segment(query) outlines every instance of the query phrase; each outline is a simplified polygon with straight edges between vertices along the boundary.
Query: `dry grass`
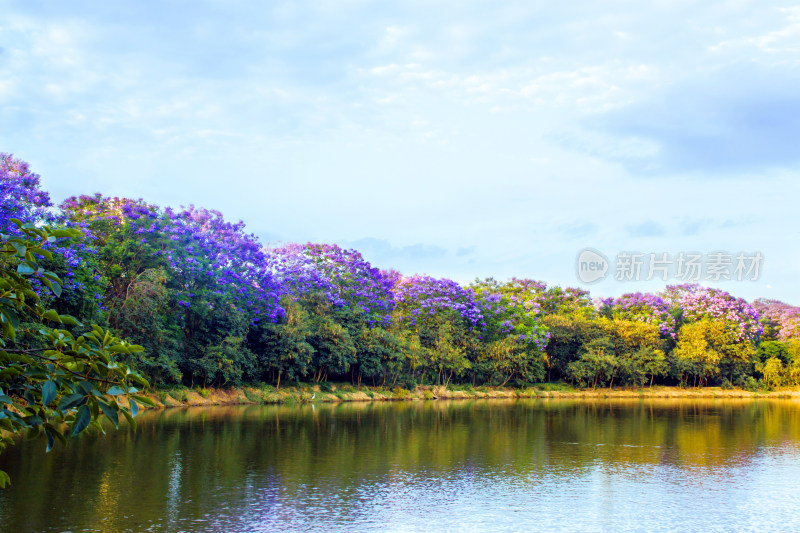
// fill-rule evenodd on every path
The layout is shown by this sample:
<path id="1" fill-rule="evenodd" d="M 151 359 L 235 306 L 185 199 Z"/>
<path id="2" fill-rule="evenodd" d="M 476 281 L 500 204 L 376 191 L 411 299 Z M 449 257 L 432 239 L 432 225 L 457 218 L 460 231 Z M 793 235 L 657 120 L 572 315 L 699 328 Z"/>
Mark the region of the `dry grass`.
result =
<path id="1" fill-rule="evenodd" d="M 472 390 L 454 390 L 439 386 L 433 387 L 419 387 L 408 393 L 397 394 L 389 390 L 373 388 L 363 388 L 358 390 L 322 392 L 317 385 L 313 387 L 270 389 L 246 388 L 223 389 L 209 388 L 205 397 L 195 390 L 183 390 L 181 395 L 186 401 L 179 401 L 169 394 L 154 392 L 144 394 L 155 402 L 157 407 L 200 406 L 267 403 L 350 402 L 383 401 L 410 401 L 428 399 L 503 399 L 526 398 L 612 398 L 683 398 L 687 399 L 710 398 L 745 398 L 800 399 L 800 389 L 786 389 L 767 392 L 752 392 L 741 389 L 723 389 L 718 387 L 686 388 L 656 386 L 652 388 L 629 388 L 570 390 L 547 390 L 485 387 Z"/>

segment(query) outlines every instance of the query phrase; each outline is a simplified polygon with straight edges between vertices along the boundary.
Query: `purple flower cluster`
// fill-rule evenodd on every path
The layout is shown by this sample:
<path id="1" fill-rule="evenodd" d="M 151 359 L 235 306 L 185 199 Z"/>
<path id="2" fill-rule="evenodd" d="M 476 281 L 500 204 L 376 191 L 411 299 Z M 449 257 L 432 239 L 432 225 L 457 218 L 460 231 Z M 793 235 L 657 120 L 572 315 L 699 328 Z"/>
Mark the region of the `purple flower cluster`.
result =
<path id="1" fill-rule="evenodd" d="M 69 221 L 53 212 L 50 198 L 48 193 L 40 189 L 40 176 L 30 171 L 28 164 L 15 158 L 9 154 L 0 153 L 0 232 L 13 235 L 17 233 L 17 226 L 10 221 L 15 217 L 24 223 L 57 225 L 71 227 L 77 227 Z M 88 287 L 82 280 L 80 270 L 85 267 L 85 257 L 94 251 L 86 242 L 66 239 L 61 239 L 54 242 L 45 243 L 44 247 L 62 261 L 64 270 L 59 273 L 63 287 L 66 291 L 65 298 L 72 293 L 85 291 Z M 46 299 L 50 297 L 50 291 L 45 289 L 35 275 L 31 280 L 34 291 Z"/>
<path id="2" fill-rule="evenodd" d="M 242 221 L 235 224 L 225 221 L 220 212 L 190 207 L 177 212 L 169 208 L 163 209 L 140 200 L 105 197 L 99 195 L 68 198 L 60 207 L 73 220 L 90 229 L 95 240 L 107 241 L 110 235 L 119 234 L 120 242 L 132 241 L 145 248 L 145 254 L 157 258 L 172 272 L 178 305 L 185 308 L 200 307 L 211 309 L 223 306 L 241 313 L 248 313 L 254 322 L 264 319 L 275 321 L 284 314 L 278 302 L 283 293 L 281 285 L 274 273 L 270 256 L 263 251 L 255 236 L 245 233 Z"/>
<path id="3" fill-rule="evenodd" d="M 662 295 L 664 299 L 681 309 L 684 321 L 695 321 L 704 318 L 708 318 L 725 321 L 733 332 L 739 342 L 757 342 L 760 338 L 764 331 L 763 325 L 760 321 L 758 310 L 741 298 L 737 298 L 722 290 L 708 287 L 702 287 L 696 284 L 685 284 L 668 286 Z"/>
<path id="4" fill-rule="evenodd" d="M 777 300 L 763 299 L 758 299 L 753 302 L 753 306 L 759 313 L 762 324 L 767 323 L 776 329 L 777 337 L 781 340 L 787 340 L 796 338 L 800 338 L 800 307 L 791 305 Z"/>
<path id="5" fill-rule="evenodd" d="M 500 296 L 501 294 L 506 301 L 506 305 L 518 308 L 531 315 L 538 315 L 545 300 L 544 295 L 547 289 L 547 285 L 543 282 L 529 279 L 512 278 L 511 280 L 505 283 L 500 283 L 492 279 L 486 280 L 480 285 L 491 294 Z"/>
<path id="6" fill-rule="evenodd" d="M 264 319 L 274 321 L 283 316 L 284 311 L 279 302 L 284 291 L 280 281 L 273 271 L 271 258 L 262 248 L 255 235 L 246 234 L 244 222 L 232 223 L 225 221 L 220 212 L 191 206 L 176 213 L 167 208 L 160 220 L 163 227 L 160 233 L 168 235 L 173 246 L 166 247 L 163 252 L 171 267 L 182 276 L 184 283 L 178 295 L 191 304 L 199 304 L 211 308 L 224 303 L 238 312 L 251 314 L 254 322 Z M 145 220 L 143 233 L 148 233 L 150 221 L 156 222 L 160 219 L 140 210 L 133 213 L 137 220 Z"/>
<path id="7" fill-rule="evenodd" d="M 507 282 L 502 283 L 490 278 L 474 283 L 471 287 L 476 294 L 484 316 L 485 332 L 486 336 L 515 337 L 520 341 L 534 345 L 540 352 L 546 347 L 550 333 L 537 320 L 541 305 L 541 296 L 546 287 L 544 283 L 531 280 L 522 280 L 515 278 Z"/>
<path id="8" fill-rule="evenodd" d="M 546 283 L 541 281 L 528 279 L 512 278 L 511 280 L 503 284 L 503 292 L 511 298 L 523 303 L 530 310 L 535 307 L 543 315 L 561 314 L 572 315 L 589 315 L 592 311 L 592 302 L 589 296 L 589 292 L 583 289 L 570 287 L 564 288 L 557 286 L 548 287 Z"/>
<path id="9" fill-rule="evenodd" d="M 52 205 L 48 194 L 40 189 L 40 175 L 31 172 L 28 164 L 15 158 L 10 154 L 0 153 L 0 232 L 8 234 L 16 233 L 16 225 L 10 222 L 13 217 L 25 222 L 39 222 L 52 220 L 53 216 L 49 209 Z"/>
<path id="10" fill-rule="evenodd" d="M 468 329 L 486 328 L 483 312 L 474 292 L 449 279 L 438 279 L 428 276 L 415 275 L 401 279 L 395 288 L 395 298 L 401 323 L 412 326 L 420 325 L 430 318 L 445 313 L 464 321 Z"/>
<path id="11" fill-rule="evenodd" d="M 675 339 L 677 333 L 675 317 L 670 312 L 670 303 L 658 296 L 648 293 L 637 292 L 625 294 L 618 298 L 608 298 L 600 300 L 600 313 L 617 319 L 637 321 L 658 326 L 661 335 Z"/>
<path id="12" fill-rule="evenodd" d="M 305 245 L 291 244 L 266 251 L 270 258 L 276 277 L 293 297 L 297 299 L 312 295 L 320 297 L 331 305 L 337 307 L 348 307 L 370 326 L 379 325 L 388 325 L 391 321 L 391 314 L 395 305 L 393 293 L 396 277 L 392 271 L 388 272 L 375 268 L 356 251 L 343 249 L 336 245 L 309 243 Z"/>

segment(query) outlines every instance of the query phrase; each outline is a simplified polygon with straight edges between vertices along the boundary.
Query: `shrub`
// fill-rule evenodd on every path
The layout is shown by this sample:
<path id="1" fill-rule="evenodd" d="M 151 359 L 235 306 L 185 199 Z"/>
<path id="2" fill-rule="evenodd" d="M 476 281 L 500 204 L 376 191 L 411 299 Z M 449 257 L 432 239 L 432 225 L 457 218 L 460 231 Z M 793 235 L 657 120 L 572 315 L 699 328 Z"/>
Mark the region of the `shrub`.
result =
<path id="1" fill-rule="evenodd" d="M 750 392 L 758 392 L 764 389 L 763 383 L 750 376 L 746 379 L 744 389 Z"/>
<path id="2" fill-rule="evenodd" d="M 396 399 L 403 400 L 412 398 L 412 394 L 409 390 L 399 387 L 394 387 L 393 392 Z"/>
<path id="3" fill-rule="evenodd" d="M 263 403 L 265 400 L 254 391 L 248 388 L 244 388 L 243 391 L 245 396 L 248 401 L 255 403 Z"/>
<path id="4" fill-rule="evenodd" d="M 175 389 L 168 392 L 168 394 L 178 401 L 184 403 L 188 401 L 188 395 L 186 389 Z"/>

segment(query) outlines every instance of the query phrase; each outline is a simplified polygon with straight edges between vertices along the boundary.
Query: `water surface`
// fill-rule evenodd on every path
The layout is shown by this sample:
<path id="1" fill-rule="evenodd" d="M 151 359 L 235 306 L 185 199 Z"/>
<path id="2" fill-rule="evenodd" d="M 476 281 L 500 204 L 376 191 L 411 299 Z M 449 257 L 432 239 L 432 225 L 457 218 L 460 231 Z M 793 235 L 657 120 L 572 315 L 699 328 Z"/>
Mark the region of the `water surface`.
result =
<path id="1" fill-rule="evenodd" d="M 637 531 L 800 531 L 800 405 L 793 401 L 711 400 L 560 401 L 550 400 L 491 401 L 479 400 L 286 406 L 247 406 L 177 409 L 142 413 L 137 432 L 118 431 L 100 438 L 82 437 L 45 455 L 42 442 L 20 443 L 0 456 L 0 468 L 12 475 L 13 487 L 0 492 L 0 531 L 492 531 L 496 530 Z"/>

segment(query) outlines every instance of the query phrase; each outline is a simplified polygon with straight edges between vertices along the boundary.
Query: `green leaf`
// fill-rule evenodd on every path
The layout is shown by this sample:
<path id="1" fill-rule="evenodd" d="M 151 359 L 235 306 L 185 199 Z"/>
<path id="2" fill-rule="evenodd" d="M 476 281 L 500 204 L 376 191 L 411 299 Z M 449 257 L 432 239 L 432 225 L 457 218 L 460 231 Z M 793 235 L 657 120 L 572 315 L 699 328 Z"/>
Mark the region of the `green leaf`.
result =
<path id="1" fill-rule="evenodd" d="M 17 269 L 17 273 L 20 274 L 25 275 L 34 273 L 36 270 L 32 268 L 27 264 L 26 263 L 22 263 L 18 265 Z"/>
<path id="2" fill-rule="evenodd" d="M 26 435 L 26 439 L 29 440 L 34 440 L 40 436 L 41 432 L 41 426 L 36 425 L 29 428 Z"/>
<path id="3" fill-rule="evenodd" d="M 0 470 L 0 488 L 6 488 L 11 482 L 11 480 L 9 476 L 6 472 Z"/>
<path id="4" fill-rule="evenodd" d="M 18 256 L 24 258 L 26 253 L 26 246 L 23 245 L 19 243 L 12 241 L 10 243 L 13 247 L 17 253 Z"/>
<path id="5" fill-rule="evenodd" d="M 136 430 L 137 425 L 135 420 L 128 411 L 127 409 L 121 408 L 120 411 L 126 419 L 130 425 L 133 430 Z"/>
<path id="6" fill-rule="evenodd" d="M 120 387 L 115 385 L 115 386 L 110 387 L 106 393 L 106 394 L 111 395 L 118 395 L 125 394 L 126 391 L 124 390 Z"/>
<path id="7" fill-rule="evenodd" d="M 34 248 L 31 248 L 29 251 L 34 254 L 41 256 L 49 260 L 52 260 L 53 256 L 51 252 L 38 247 Z"/>
<path id="8" fill-rule="evenodd" d="M 55 439 L 53 435 L 50 431 L 49 429 L 45 429 L 45 433 L 47 440 L 46 453 L 49 453 L 53 448 Z"/>
<path id="9" fill-rule="evenodd" d="M 58 406 L 58 411 L 66 411 L 75 407 L 81 404 L 81 402 L 85 401 L 85 395 L 81 393 L 74 393 L 66 396 L 63 396 Z"/>
<path id="10" fill-rule="evenodd" d="M 42 316 L 43 319 L 49 320 L 55 322 L 61 323 L 61 320 L 59 315 L 55 310 L 51 309 L 45 312 Z"/>
<path id="11" fill-rule="evenodd" d="M 131 413 L 132 417 L 136 417 L 137 416 L 139 411 L 139 407 L 135 400 L 131 399 L 130 401 Z"/>
<path id="12" fill-rule="evenodd" d="M 111 346 L 107 348 L 108 351 L 114 353 L 130 353 L 129 347 L 123 344 L 117 344 Z"/>
<path id="13" fill-rule="evenodd" d="M 101 409 L 108 419 L 111 420 L 114 426 L 118 428 L 119 422 L 118 414 L 116 410 L 111 406 L 100 400 L 98 403 Z"/>
<path id="14" fill-rule="evenodd" d="M 40 425 L 44 423 L 44 421 L 40 416 L 32 415 L 24 418 L 25 422 L 29 425 L 32 426 L 36 426 Z"/>
<path id="15" fill-rule="evenodd" d="M 50 380 L 43 385 L 42 390 L 42 404 L 46 406 L 53 402 L 56 398 L 57 394 L 57 387 L 54 381 Z"/>
<path id="16" fill-rule="evenodd" d="M 12 342 L 15 341 L 15 330 L 13 326 L 9 322 L 4 320 L 2 324 L 3 335 L 11 340 Z M 0 315 L 1 317 L 5 315 Z"/>
<path id="17" fill-rule="evenodd" d="M 52 291 L 56 297 L 60 297 L 62 293 L 62 288 L 61 284 L 55 281 L 51 281 L 50 283 L 50 287 Z"/>
<path id="18" fill-rule="evenodd" d="M 19 319 L 16 313 L 11 310 L 12 309 L 0 309 L 0 319 L 2 319 L 4 323 L 9 323 L 15 329 L 19 324 Z"/>
<path id="19" fill-rule="evenodd" d="M 91 421 L 91 414 L 89 409 L 86 404 L 79 409 L 74 422 L 72 428 L 71 436 L 75 436 L 84 431 Z"/>
<path id="20" fill-rule="evenodd" d="M 60 315 L 60 319 L 62 323 L 66 325 L 77 326 L 82 326 L 82 324 L 78 320 L 73 317 L 69 315 Z"/>
<path id="21" fill-rule="evenodd" d="M 44 424 L 46 430 L 47 430 L 60 441 L 62 445 L 66 445 L 66 437 L 55 427 L 49 423 Z"/>
<path id="22" fill-rule="evenodd" d="M 91 393 L 95 390 L 93 385 L 91 382 L 84 380 L 79 383 L 79 387 L 84 391 L 87 396 L 93 394 Z"/>
<path id="23" fill-rule="evenodd" d="M 144 396 L 136 395 L 132 395 L 132 397 L 140 403 L 151 407 L 155 407 L 155 402 L 149 398 Z"/>
<path id="24" fill-rule="evenodd" d="M 90 424 L 90 426 L 95 428 L 96 429 L 101 433 L 104 435 L 106 434 L 105 430 L 99 420 L 100 419 L 93 419 Z"/>
<path id="25" fill-rule="evenodd" d="M 79 230 L 71 229 L 55 229 L 50 232 L 52 236 L 59 238 L 67 238 L 74 237 L 80 234 Z"/>

